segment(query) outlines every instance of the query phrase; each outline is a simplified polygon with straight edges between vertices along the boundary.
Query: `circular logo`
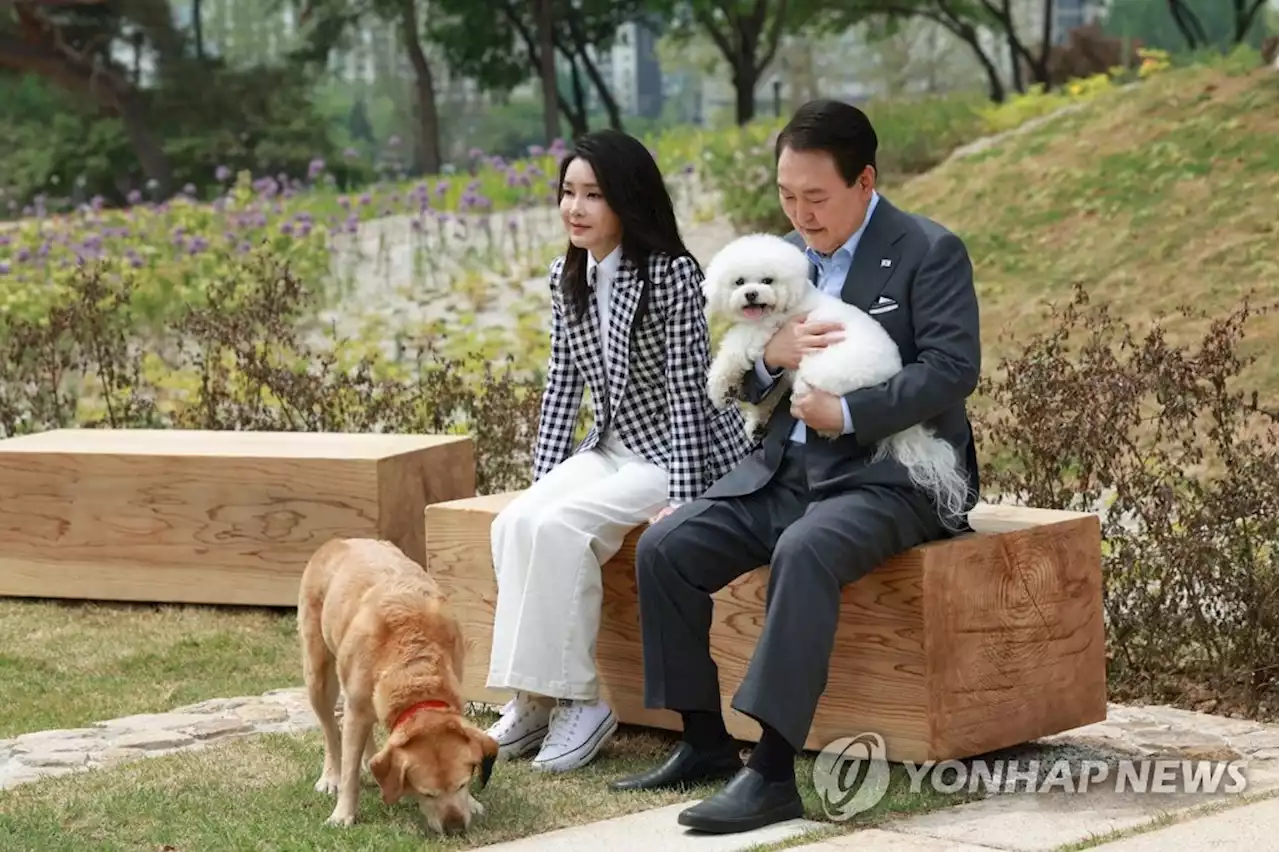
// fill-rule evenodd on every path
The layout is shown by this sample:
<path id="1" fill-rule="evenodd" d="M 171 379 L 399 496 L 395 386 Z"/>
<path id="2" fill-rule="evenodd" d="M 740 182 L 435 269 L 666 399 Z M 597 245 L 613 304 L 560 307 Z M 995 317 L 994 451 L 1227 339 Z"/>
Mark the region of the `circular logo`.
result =
<path id="1" fill-rule="evenodd" d="M 890 769 L 885 756 L 885 742 L 879 734 L 866 732 L 854 736 L 838 739 L 825 746 L 816 758 L 813 769 L 814 784 L 827 816 L 835 821 L 843 821 L 874 806 L 884 797 L 889 783 Z"/>

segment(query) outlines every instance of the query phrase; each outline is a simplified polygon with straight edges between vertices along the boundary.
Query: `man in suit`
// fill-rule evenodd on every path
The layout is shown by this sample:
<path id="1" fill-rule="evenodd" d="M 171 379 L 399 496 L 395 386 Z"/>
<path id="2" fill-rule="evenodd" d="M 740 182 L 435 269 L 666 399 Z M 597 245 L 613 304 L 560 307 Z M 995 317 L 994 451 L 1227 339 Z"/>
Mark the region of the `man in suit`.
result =
<path id="1" fill-rule="evenodd" d="M 637 549 L 637 576 L 643 645 L 646 706 L 681 712 L 684 738 L 663 763 L 649 771 L 613 782 L 614 789 L 652 789 L 711 779 L 729 779 L 717 793 L 680 814 L 680 824 L 713 833 L 747 830 L 802 815 L 793 764 L 806 739 L 827 676 L 842 590 L 902 550 L 949 535 L 932 500 L 912 486 L 903 467 L 891 457 L 873 461 L 876 442 L 915 423 L 927 423 L 966 459 L 973 495 L 978 491 L 976 454 L 965 402 L 976 386 L 980 369 L 979 314 L 970 261 L 961 239 L 933 221 L 897 209 L 875 190 L 877 137 L 867 117 L 852 105 L 824 99 L 801 106 L 777 139 L 777 180 L 781 203 L 795 230 L 788 237 L 811 257 L 815 284 L 868 312 L 886 328 L 900 348 L 905 368 L 889 381 L 839 397 L 816 391 L 801 399 L 781 399 L 756 450 L 699 497 L 646 529 Z M 732 707 L 759 722 L 763 736 L 744 767 L 722 720 L 717 668 L 708 650 L 713 593 L 744 573 L 767 563 L 770 567 L 764 628 Z M 785 368 L 795 368 L 803 353 L 833 341 L 841 328 L 798 321 L 777 332 L 756 367 L 743 376 L 743 397 L 759 402 Z M 815 430 L 843 428 L 839 438 L 821 438 Z"/>

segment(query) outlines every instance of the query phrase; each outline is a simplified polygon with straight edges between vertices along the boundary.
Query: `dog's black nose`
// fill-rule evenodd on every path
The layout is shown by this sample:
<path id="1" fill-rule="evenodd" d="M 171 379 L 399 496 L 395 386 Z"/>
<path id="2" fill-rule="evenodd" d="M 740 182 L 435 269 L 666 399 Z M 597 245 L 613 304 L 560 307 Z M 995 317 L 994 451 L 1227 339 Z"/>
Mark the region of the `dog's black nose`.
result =
<path id="1" fill-rule="evenodd" d="M 758 293 L 753 290 L 749 290 L 744 294 L 747 304 L 754 304 L 758 299 Z"/>

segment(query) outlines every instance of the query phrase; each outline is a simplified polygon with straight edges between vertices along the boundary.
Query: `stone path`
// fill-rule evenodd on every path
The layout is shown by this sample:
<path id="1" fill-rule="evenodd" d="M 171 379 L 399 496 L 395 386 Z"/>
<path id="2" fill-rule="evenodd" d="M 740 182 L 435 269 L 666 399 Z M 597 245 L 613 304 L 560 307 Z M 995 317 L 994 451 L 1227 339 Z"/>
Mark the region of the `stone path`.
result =
<path id="1" fill-rule="evenodd" d="M 302 689 L 281 689 L 260 695 L 207 700 L 166 713 L 136 715 L 96 723 L 89 727 L 28 733 L 9 740 L 0 740 L 0 790 L 42 778 L 181 751 L 200 749 L 231 738 L 261 733 L 306 731 L 318 725 Z"/>
<path id="2" fill-rule="evenodd" d="M 1202 831 L 1210 844 L 1213 837 L 1227 837 L 1241 825 L 1258 839 L 1275 838 L 1276 800 L 1248 806 L 1234 793 L 1121 794 L 1103 786 L 1078 794 L 1012 792 L 931 813 L 905 818 L 843 837 L 827 838 L 796 849 L 922 850 L 1036 852 L 1086 842 L 1109 833 L 1149 827 L 1170 814 L 1185 814 L 1211 803 L 1240 804 L 1231 814 L 1192 820 L 1190 829 L 1177 825 L 1159 829 L 1184 852 L 1218 847 L 1177 839 L 1187 832 Z M 29 733 L 0 742 L 0 790 L 44 778 L 177 752 L 206 748 L 231 739 L 260 733 L 309 731 L 317 725 L 303 690 L 289 687 L 255 696 L 211 699 L 163 713 L 135 715 L 73 729 Z M 1247 796 L 1274 794 L 1280 786 L 1280 726 L 1170 708 L 1110 705 L 1107 720 L 1010 750 L 999 757 L 1042 760 L 1103 758 L 1113 762 L 1119 756 L 1249 761 Z M 616 849 L 731 852 L 784 841 L 803 841 L 803 833 L 829 825 L 801 819 L 755 832 L 719 838 L 689 834 L 674 821 L 685 803 L 497 845 L 494 850 L 596 850 L 605 838 Z M 1113 841 L 1117 850 L 1146 850 L 1154 840 Z M 1253 814 L 1269 814 L 1272 823 L 1259 823 Z M 1274 841 L 1246 848 L 1276 848 Z"/>

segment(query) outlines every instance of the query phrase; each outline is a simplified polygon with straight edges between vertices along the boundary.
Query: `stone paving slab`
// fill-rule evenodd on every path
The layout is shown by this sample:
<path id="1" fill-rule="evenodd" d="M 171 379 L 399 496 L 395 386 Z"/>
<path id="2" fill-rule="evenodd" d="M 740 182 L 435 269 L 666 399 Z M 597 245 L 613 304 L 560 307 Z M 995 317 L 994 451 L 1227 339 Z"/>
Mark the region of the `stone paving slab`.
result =
<path id="1" fill-rule="evenodd" d="M 995 847 L 983 846 L 924 836 L 909 835 L 887 830 L 871 828 L 791 848 L 786 852 L 836 852 L 852 850 L 859 852 L 994 852 Z"/>
<path id="2" fill-rule="evenodd" d="M 1273 761 L 1280 759 L 1280 725 L 1213 715 L 1167 706 L 1133 706 L 1109 704 L 1106 720 L 1041 739 L 1038 743 L 1048 745 L 1064 742 L 1101 744 L 1139 756 L 1163 756 L 1213 760 L 1243 759 Z"/>
<path id="3" fill-rule="evenodd" d="M 603 849 L 615 852 L 735 852 L 760 845 L 785 841 L 816 829 L 825 828 L 825 824 L 803 819 L 791 820 L 754 831 L 723 835 L 697 833 L 680 826 L 676 820 L 679 813 L 698 801 L 692 800 L 686 802 L 587 824 L 557 830 L 520 839 L 484 846 L 485 852 L 598 852 Z"/>
<path id="4" fill-rule="evenodd" d="M 1245 849 L 1257 852 L 1280 849 L 1280 801 L 1273 797 L 1253 804 L 1244 805 L 1098 845 L 1099 852 L 1159 852 L 1163 849 L 1172 848 L 1182 852 L 1209 852 L 1213 850 Z"/>
<path id="5" fill-rule="evenodd" d="M 142 758 L 205 748 L 215 743 L 251 734 L 306 731 L 318 725 L 304 690 L 291 688 L 270 691 L 261 695 L 208 700 L 167 713 L 141 714 L 98 722 L 83 728 L 26 733 L 9 740 L 0 740 L 0 790 L 43 778 L 96 768 Z"/>
<path id="6" fill-rule="evenodd" d="M 1239 798 L 1239 794 L 1153 793 L 1116 792 L 1112 790 L 1096 790 L 1078 794 L 1054 793 L 1042 794 L 1012 793 L 997 795 L 982 800 L 900 820 L 885 826 L 890 831 L 952 842 L 987 846 L 1012 852 L 1047 852 L 1061 846 L 1089 841 L 1119 831 L 1138 829 L 1166 816 L 1219 803 L 1226 805 Z M 1257 794 L 1256 788 L 1245 794 Z"/>

